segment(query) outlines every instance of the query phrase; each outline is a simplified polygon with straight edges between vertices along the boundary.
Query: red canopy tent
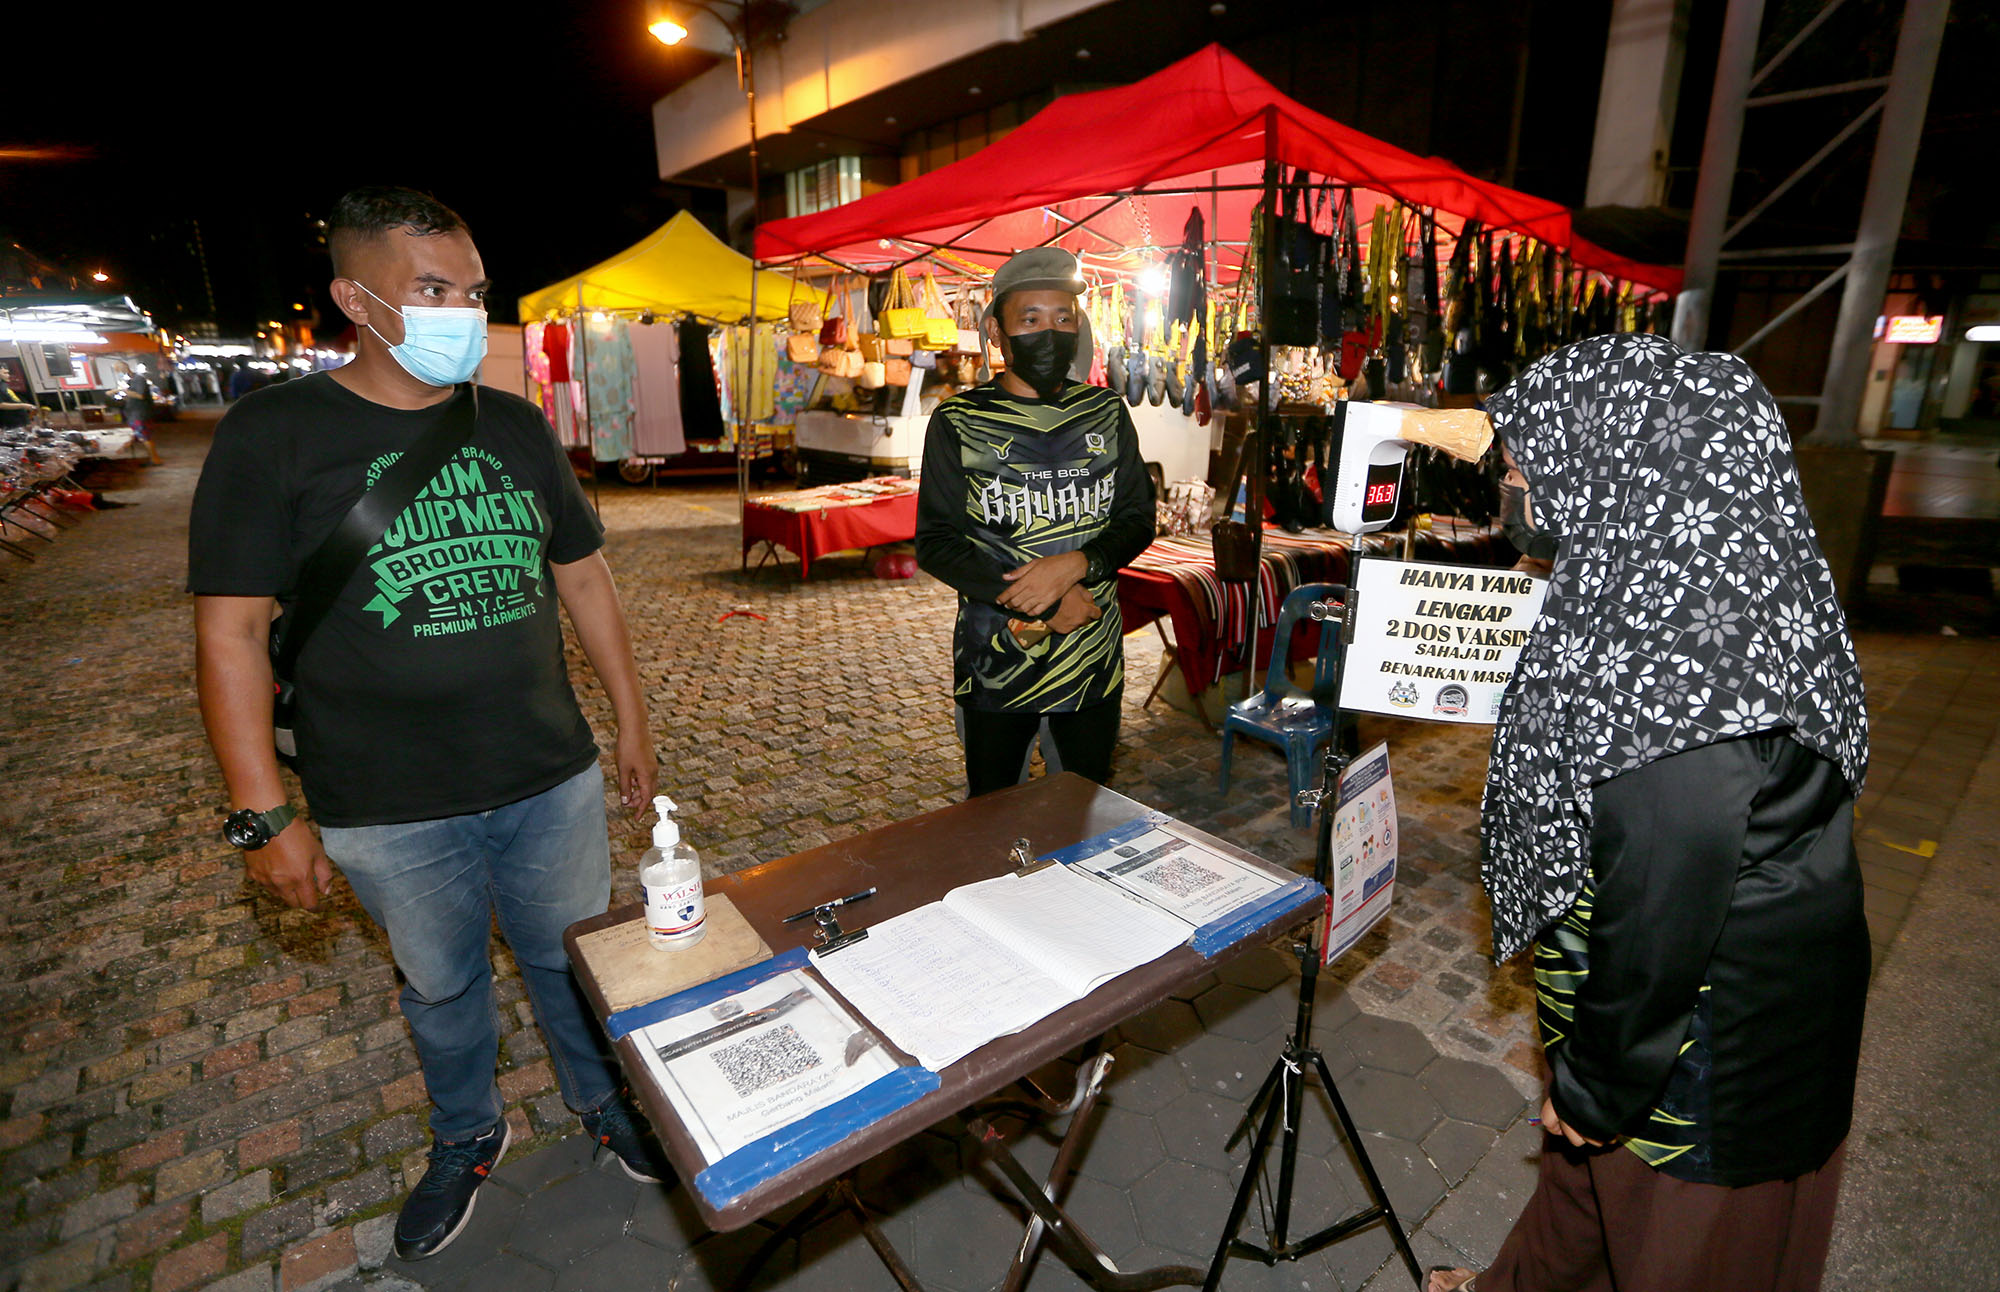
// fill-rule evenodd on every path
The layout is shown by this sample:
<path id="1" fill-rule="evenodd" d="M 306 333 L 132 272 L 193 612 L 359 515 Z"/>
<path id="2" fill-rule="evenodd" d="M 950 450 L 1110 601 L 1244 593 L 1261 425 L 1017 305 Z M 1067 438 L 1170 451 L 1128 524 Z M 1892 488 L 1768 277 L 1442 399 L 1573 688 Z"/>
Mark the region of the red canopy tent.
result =
<path id="1" fill-rule="evenodd" d="M 1306 108 L 1283 94 L 1219 45 L 1212 45 L 1132 85 L 1060 98 L 1011 133 L 970 157 L 830 211 L 763 224 L 754 252 L 766 264 L 818 256 L 852 268 L 878 270 L 924 257 L 989 269 L 1020 248 L 1053 243 L 1109 265 L 1145 249 L 1178 245 L 1188 198 L 1200 198 L 1212 238 L 1222 229 L 1246 230 L 1268 160 L 1355 188 L 1359 211 L 1394 201 L 1438 211 L 1441 234 L 1454 236 L 1468 218 L 1492 230 L 1530 237 L 1566 253 L 1575 264 L 1665 295 L 1679 290 L 1681 270 L 1622 258 L 1575 235 L 1566 207 L 1474 177 L 1442 159 L 1418 157 Z M 1241 263 L 1240 248 L 1218 266 L 1227 276 Z"/>

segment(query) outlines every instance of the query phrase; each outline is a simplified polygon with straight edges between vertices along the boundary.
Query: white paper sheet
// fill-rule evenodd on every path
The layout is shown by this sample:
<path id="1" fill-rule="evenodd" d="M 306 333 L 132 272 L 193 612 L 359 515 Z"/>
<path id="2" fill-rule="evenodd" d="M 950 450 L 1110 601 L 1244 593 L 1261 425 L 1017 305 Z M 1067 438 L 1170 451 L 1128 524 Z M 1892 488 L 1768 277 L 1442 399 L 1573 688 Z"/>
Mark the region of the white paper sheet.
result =
<path id="1" fill-rule="evenodd" d="M 1103 982 L 1150 961 L 1189 940 L 1193 926 L 1093 876 L 1056 863 L 1026 875 L 1010 874 L 960 887 L 946 896 L 944 904 L 1008 945 L 1067 988 L 1073 1000 L 1081 998 Z"/>
<path id="2" fill-rule="evenodd" d="M 1163 825 L 1073 864 L 1086 869 L 1199 928 L 1282 887 L 1289 880 L 1262 867 L 1226 856 Z"/>
<path id="3" fill-rule="evenodd" d="M 969 921 L 937 902 L 871 926 L 868 937 L 827 955 L 815 950 L 810 956 L 822 975 L 882 1033 L 932 1071 L 937 1071 L 997 1037 L 1023 1029 L 1076 998 L 1060 984 Z"/>
<path id="4" fill-rule="evenodd" d="M 642 1029 L 636 1034 L 641 1055 L 709 1163 L 861 1090 L 897 1068 L 896 1062 L 834 998 L 807 974 L 794 969 L 704 1008 Z M 768 1017 L 755 1018 L 758 1010 L 771 1010 Z"/>

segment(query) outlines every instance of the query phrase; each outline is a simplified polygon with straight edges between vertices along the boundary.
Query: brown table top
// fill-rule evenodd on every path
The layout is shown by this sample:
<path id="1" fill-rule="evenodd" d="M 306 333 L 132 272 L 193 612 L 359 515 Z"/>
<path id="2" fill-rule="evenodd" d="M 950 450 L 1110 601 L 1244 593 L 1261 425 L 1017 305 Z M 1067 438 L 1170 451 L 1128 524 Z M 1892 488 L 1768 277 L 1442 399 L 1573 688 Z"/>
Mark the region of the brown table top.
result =
<path id="1" fill-rule="evenodd" d="M 1035 857 L 1092 837 L 1147 813 L 1147 807 L 1072 773 L 1037 780 L 712 880 L 707 891 L 726 894 L 775 953 L 811 944 L 812 921 L 784 924 L 782 917 L 873 885 L 877 895 L 840 911 L 843 928 L 860 929 L 941 899 L 954 888 L 1003 873 L 1012 867 L 1006 852 L 1016 838 L 1026 837 Z M 986 1096 L 1198 980 L 1215 965 L 1308 918 L 1317 908 L 1277 916 L 1216 956 L 1205 959 L 1186 945 L 1116 978 L 1022 1032 L 999 1038 L 946 1068 L 940 1088 L 753 1189 L 723 1208 L 711 1207 L 693 1187 L 687 1191 L 702 1219 L 718 1232 L 739 1228 L 855 1168 L 882 1151 Z M 691 1138 L 640 1059 L 635 1038 L 627 1036 L 614 1046 L 677 1171 L 689 1182 L 706 1166 Z M 636 903 L 580 922 L 566 931 L 565 942 L 581 983 L 601 1021 L 608 1013 L 601 991 L 576 951 L 576 938 L 642 914 Z M 1221 852 L 1255 860 L 1254 855 L 1199 831 L 1190 831 Z"/>

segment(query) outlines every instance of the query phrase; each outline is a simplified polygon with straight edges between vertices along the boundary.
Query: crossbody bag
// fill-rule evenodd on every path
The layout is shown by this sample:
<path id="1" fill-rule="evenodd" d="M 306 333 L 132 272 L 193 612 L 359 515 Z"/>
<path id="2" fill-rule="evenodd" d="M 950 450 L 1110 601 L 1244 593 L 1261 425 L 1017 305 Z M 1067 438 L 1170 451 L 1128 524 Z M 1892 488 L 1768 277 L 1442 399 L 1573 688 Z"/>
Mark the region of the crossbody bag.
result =
<path id="1" fill-rule="evenodd" d="M 293 604 L 273 626 L 269 642 L 274 681 L 273 740 L 280 759 L 290 765 L 297 755 L 294 728 L 296 704 L 295 667 L 305 643 L 330 610 L 369 550 L 382 539 L 388 528 L 459 449 L 472 441 L 477 415 L 477 386 L 466 386 L 467 399 L 456 402 L 437 423 L 395 461 L 347 512 L 338 526 L 302 565 Z"/>

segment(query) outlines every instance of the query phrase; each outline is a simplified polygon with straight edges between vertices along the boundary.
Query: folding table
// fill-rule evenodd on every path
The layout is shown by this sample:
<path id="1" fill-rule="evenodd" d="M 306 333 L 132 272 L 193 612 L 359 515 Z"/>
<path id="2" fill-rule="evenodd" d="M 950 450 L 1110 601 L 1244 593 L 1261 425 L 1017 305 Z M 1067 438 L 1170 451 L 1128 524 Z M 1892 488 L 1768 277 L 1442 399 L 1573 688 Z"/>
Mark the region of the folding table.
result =
<path id="1" fill-rule="evenodd" d="M 1064 772 L 713 880 L 709 893 L 725 894 L 775 953 L 808 944 L 811 922 L 783 923 L 784 916 L 872 885 L 878 894 L 841 912 L 845 929 L 862 928 L 942 898 L 953 888 L 1012 870 L 1008 849 L 1024 836 L 1034 857 L 1088 839 L 1146 814 L 1147 807 L 1075 775 Z M 1308 900 L 1249 928 L 1229 947 L 1206 959 L 1187 944 L 1116 978 L 1022 1032 L 997 1039 L 944 1069 L 940 1088 L 717 1207 L 690 1187 L 690 1200 L 703 1221 L 719 1232 L 738 1229 L 816 1190 L 823 1196 L 780 1231 L 767 1250 L 835 1207 L 849 1209 L 902 1288 L 921 1286 L 854 1194 L 849 1178 L 855 1169 L 885 1150 L 982 1100 L 1193 984 L 1217 965 L 1320 913 L 1320 901 Z M 1098 1051 L 1079 1068 L 1075 1090 L 1065 1098 L 1037 1094 L 1036 1102 L 1051 1112 L 1074 1114 L 1046 1182 L 1035 1181 L 984 1117 L 965 1116 L 964 1132 L 1018 1193 L 1033 1215 L 1004 1286 L 1021 1287 L 1036 1249 L 1045 1242 L 1089 1285 L 1112 1292 L 1201 1284 L 1207 1271 L 1190 1266 L 1163 1266 L 1139 1272 L 1119 1272 L 1052 1197 L 1078 1153 L 1111 1061 Z M 615 1043 L 633 1089 L 683 1180 L 693 1180 L 705 1164 L 684 1124 L 649 1075 L 633 1035 Z M 577 923 L 565 939 L 581 983 L 601 1019 L 607 1016 L 606 997 L 576 945 L 579 937 L 641 916 L 634 904 Z M 1258 860 L 1226 842 L 1179 825 L 1204 844 L 1229 856 Z"/>

